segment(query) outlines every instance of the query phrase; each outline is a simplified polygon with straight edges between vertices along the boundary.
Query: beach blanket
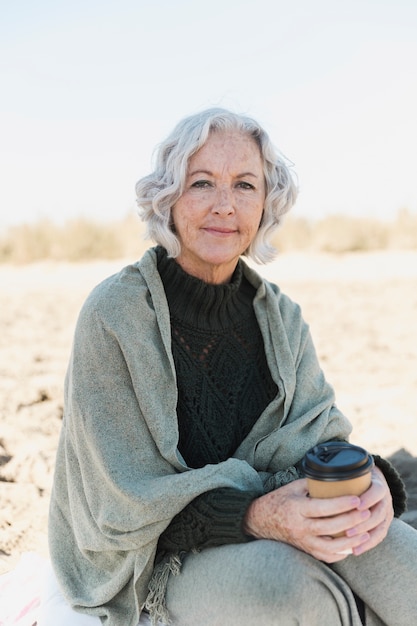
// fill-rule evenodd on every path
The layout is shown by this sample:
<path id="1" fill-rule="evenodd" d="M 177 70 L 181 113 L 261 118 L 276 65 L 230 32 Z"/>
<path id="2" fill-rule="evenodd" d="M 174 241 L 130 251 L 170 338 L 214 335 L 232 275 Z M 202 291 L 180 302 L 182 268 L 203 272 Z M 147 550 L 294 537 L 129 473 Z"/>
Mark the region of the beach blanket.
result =
<path id="1" fill-rule="evenodd" d="M 44 576 L 46 572 L 47 560 L 34 553 L 25 553 L 21 557 L 19 562 L 13 570 L 0 576 L 0 626 L 32 626 L 36 624 L 41 600 L 41 596 L 44 583 Z"/>
<path id="2" fill-rule="evenodd" d="M 16 567 L 12 570 L 0 576 L 0 626 L 40 626 L 52 624 L 56 626 L 83 626 L 90 623 L 93 618 L 72 611 L 57 588 L 51 600 L 51 583 L 52 569 L 48 560 L 35 553 L 29 552 L 22 555 Z M 151 626 L 147 615 L 142 613 L 138 626 Z M 47 600 L 49 604 L 45 608 L 45 599 L 46 589 L 49 596 Z M 45 615 L 52 610 L 53 615 Z"/>

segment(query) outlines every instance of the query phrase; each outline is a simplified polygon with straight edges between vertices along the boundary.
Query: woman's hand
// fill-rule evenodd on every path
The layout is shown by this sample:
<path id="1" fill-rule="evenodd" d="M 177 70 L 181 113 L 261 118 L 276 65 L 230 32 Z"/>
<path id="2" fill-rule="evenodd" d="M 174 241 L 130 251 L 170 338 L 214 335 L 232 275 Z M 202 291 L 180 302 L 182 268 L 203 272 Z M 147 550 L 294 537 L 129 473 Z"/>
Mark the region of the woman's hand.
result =
<path id="1" fill-rule="evenodd" d="M 391 496 L 385 480 L 381 472 L 376 467 L 373 471 L 372 485 L 360 498 L 355 496 L 343 496 L 335 498 L 321 499 L 308 497 L 307 483 L 306 479 L 300 479 L 262 496 L 253 501 L 249 507 L 245 519 L 245 532 L 257 538 L 272 539 L 290 544 L 324 562 L 331 563 L 342 560 L 349 554 L 359 555 L 377 545 L 385 537 L 393 517 Z M 339 537 L 332 537 L 339 533 L 344 533 Z"/>
<path id="2" fill-rule="evenodd" d="M 353 554 L 359 555 L 369 550 L 379 544 L 386 536 L 394 515 L 391 493 L 384 476 L 379 468 L 375 467 L 372 471 L 372 481 L 371 486 L 360 498 L 361 502 L 358 508 L 359 511 L 370 511 L 370 517 L 361 524 L 346 531 L 347 537 L 353 537 L 358 534 L 368 533 L 369 539 L 353 549 Z"/>

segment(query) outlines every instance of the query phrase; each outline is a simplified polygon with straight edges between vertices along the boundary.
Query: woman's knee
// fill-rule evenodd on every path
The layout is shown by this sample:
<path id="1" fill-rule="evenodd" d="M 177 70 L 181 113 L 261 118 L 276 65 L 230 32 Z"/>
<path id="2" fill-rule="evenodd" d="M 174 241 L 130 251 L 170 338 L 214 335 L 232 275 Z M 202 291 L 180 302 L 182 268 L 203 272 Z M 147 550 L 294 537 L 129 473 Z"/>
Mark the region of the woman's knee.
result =
<path id="1" fill-rule="evenodd" d="M 275 542 L 264 542 L 260 541 L 254 556 L 258 563 L 257 567 L 247 581 L 246 595 L 252 599 L 256 598 L 274 611 L 278 611 L 284 623 L 301 623 L 307 614 L 311 620 L 309 624 L 323 624 L 323 614 L 330 616 L 335 616 L 334 624 L 345 623 L 335 617 L 340 614 L 340 607 L 350 603 L 345 597 L 352 594 L 343 581 L 323 563 L 289 545 Z M 313 618 L 317 615 L 317 621 Z"/>
<path id="2" fill-rule="evenodd" d="M 240 598 L 245 602 L 251 603 L 255 601 L 274 608 L 285 607 L 292 603 L 298 607 L 303 601 L 302 587 L 308 582 L 310 586 L 314 582 L 310 579 L 311 569 L 309 565 L 310 557 L 288 545 L 266 540 L 261 540 L 242 546 L 241 570 L 234 579 L 235 591 Z"/>
<path id="3" fill-rule="evenodd" d="M 352 594 L 340 578 L 326 566 L 304 553 L 288 545 L 271 541 L 259 540 L 250 543 L 211 549 L 196 555 L 190 555 L 185 560 L 182 574 L 172 579 L 168 587 L 168 608 L 175 607 L 175 612 L 180 615 L 185 602 L 195 604 L 194 617 L 198 610 L 211 615 L 211 624 L 272 624 L 289 625 L 303 623 L 308 615 L 308 625 L 323 624 L 323 615 L 332 620 L 331 624 L 357 624 L 352 614 L 355 606 Z M 216 621 L 212 614 L 215 609 L 223 616 L 225 621 Z"/>

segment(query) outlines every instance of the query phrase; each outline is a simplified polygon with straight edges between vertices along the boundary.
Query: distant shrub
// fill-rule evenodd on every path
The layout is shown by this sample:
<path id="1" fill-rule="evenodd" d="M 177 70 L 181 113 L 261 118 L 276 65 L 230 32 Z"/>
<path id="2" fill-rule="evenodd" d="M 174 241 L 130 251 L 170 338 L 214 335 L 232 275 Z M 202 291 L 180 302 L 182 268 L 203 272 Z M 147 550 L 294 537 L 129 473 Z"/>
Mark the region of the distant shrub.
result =
<path id="1" fill-rule="evenodd" d="M 391 248 L 410 249 L 417 249 L 417 214 L 413 213 L 404 207 L 398 213 L 395 222 L 391 225 L 389 243 Z"/>
<path id="2" fill-rule="evenodd" d="M 0 239 L 0 262 L 25 263 L 49 259 L 59 261 L 81 261 L 98 259 L 139 258 L 148 245 L 143 240 L 143 229 L 138 217 L 134 215 L 128 215 L 125 219 L 110 223 L 93 221 L 83 218 L 68 221 L 63 225 L 58 225 L 48 220 L 42 220 L 33 224 L 25 224 L 11 227 Z"/>
<path id="3" fill-rule="evenodd" d="M 50 238 L 50 234 L 51 224 L 46 220 L 42 220 L 32 225 L 23 224 L 23 225 L 11 227 L 3 237 L 0 242 L 0 260 L 5 261 L 22 262 L 37 261 L 47 257 L 51 253 Z"/>
<path id="4" fill-rule="evenodd" d="M 360 218 L 352 218 L 342 215 L 334 215 L 325 218 L 316 224 L 313 245 L 314 249 L 326 252 L 337 253 L 378 250 L 386 248 L 388 238 L 386 226 L 380 222 L 372 219 Z"/>
<path id="5" fill-rule="evenodd" d="M 274 245 L 281 251 L 300 250 L 333 253 L 362 252 L 389 249 L 417 249 L 417 216 L 406 209 L 401 209 L 393 222 L 387 222 L 371 218 L 351 217 L 347 215 L 330 215 L 318 221 L 309 220 L 303 218 L 288 216 L 282 227 L 277 233 L 273 240 Z"/>

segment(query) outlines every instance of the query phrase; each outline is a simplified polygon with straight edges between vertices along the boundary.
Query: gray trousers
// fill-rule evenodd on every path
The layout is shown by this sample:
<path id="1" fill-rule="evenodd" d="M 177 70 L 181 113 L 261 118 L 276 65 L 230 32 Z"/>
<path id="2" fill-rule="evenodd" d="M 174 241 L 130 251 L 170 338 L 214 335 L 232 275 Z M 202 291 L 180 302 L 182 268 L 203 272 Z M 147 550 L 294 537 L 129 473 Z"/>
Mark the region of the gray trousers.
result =
<path id="1" fill-rule="evenodd" d="M 338 563 L 329 566 L 286 544 L 267 540 L 259 540 L 244 544 L 221 546 L 185 556 L 180 575 L 170 575 L 167 590 L 167 607 L 174 626 L 362 626 L 352 589 L 365 602 L 366 626 L 417 626 L 417 531 L 398 520 L 394 520 L 386 539 L 374 549 L 358 557 L 350 556 Z"/>

